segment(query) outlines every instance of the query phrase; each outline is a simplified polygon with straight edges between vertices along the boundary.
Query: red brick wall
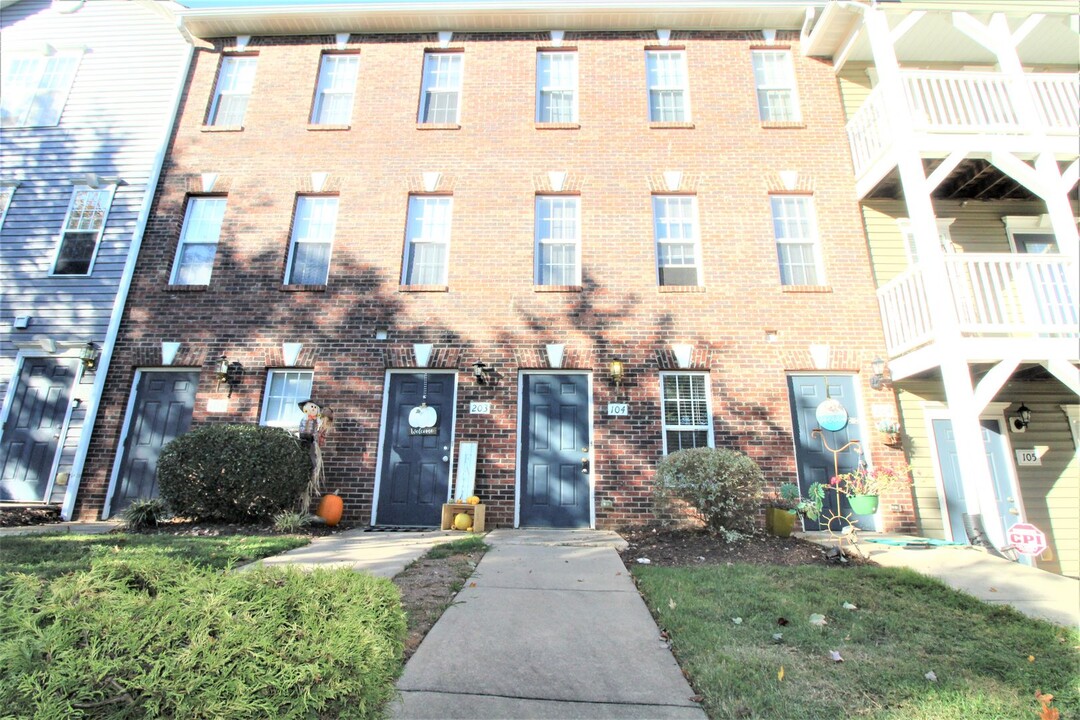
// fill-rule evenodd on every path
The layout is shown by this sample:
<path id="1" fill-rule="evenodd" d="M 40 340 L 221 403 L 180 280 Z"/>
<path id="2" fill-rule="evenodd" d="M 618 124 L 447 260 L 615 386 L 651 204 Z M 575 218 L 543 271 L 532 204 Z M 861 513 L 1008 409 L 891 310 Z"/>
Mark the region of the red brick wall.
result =
<path id="1" fill-rule="evenodd" d="M 335 409 L 337 429 L 327 452 L 329 487 L 342 490 L 348 520 L 370 518 L 385 368 L 415 341 L 435 344 L 439 366 L 460 368 L 456 441 L 479 441 L 477 486 L 493 526 L 513 524 L 518 370 L 542 365 L 544 343 L 566 343 L 568 367 L 592 369 L 595 400 L 594 450 L 597 526 L 616 526 L 649 518 L 651 470 L 662 453 L 658 372 L 672 365 L 670 342 L 693 343 L 696 368 L 709 371 L 716 445 L 742 449 L 761 464 L 773 486 L 796 478 L 785 373 L 813 369 L 808 345 L 831 345 L 830 372 L 860 372 L 866 417 L 872 404 L 893 402 L 890 395 L 868 389 L 869 360 L 885 353 L 835 77 L 830 65 L 800 56 L 793 33 L 778 40 L 792 44 L 804 127 L 763 129 L 758 119 L 750 55 L 757 33 L 678 34 L 671 41 L 687 50 L 693 128 L 649 128 L 643 50 L 656 42 L 652 34 L 568 34 L 579 55 L 580 129 L 534 128 L 535 54 L 549 42 L 539 35 L 455 35 L 452 46 L 465 52 L 460 130 L 419 130 L 416 121 L 424 49 L 438 46 L 433 36 L 352 36 L 361 58 L 352 127 L 338 132 L 307 129 L 321 51 L 332 48 L 331 37 L 253 38 L 248 49 L 259 53 L 255 83 L 242 132 L 209 132 L 203 128 L 221 52 L 199 50 L 142 249 L 80 495 L 81 516 L 97 515 L 103 503 L 135 366 L 160 364 L 161 341 L 184 342 L 175 364 L 203 367 L 194 422 L 258 421 L 267 367 L 281 366 L 281 342 L 303 342 L 299 365 L 314 368 L 314 394 Z M 580 292 L 535 292 L 533 285 L 534 195 L 548 189 L 548 171 L 567 171 L 567 188 L 581 195 L 583 286 Z M 440 190 L 454 195 L 448 290 L 409 293 L 399 288 L 408 193 L 420 190 L 422 172 L 442 172 Z M 683 189 L 697 194 L 704 271 L 701 292 L 666 292 L 657 288 L 650 194 L 664 189 L 665 170 L 683 171 Z M 813 193 L 828 285 L 793 291 L 780 285 L 768 192 L 783 189 L 778 171 L 797 171 L 799 190 Z M 282 290 L 296 193 L 311 190 L 311 172 L 329 172 L 327 189 L 341 198 L 328 285 L 316 292 Z M 203 292 L 169 292 L 168 284 L 188 195 L 201 189 L 200 173 L 219 173 L 215 192 L 228 193 L 228 205 L 211 283 Z M 213 359 L 223 352 L 247 369 L 224 414 L 208 414 L 206 400 L 226 397 L 213 378 Z M 618 355 L 628 372 L 617 399 L 630 403 L 630 418 L 606 418 L 606 405 L 617 398 L 605 368 Z M 478 387 L 469 366 L 478 359 L 495 367 L 494 382 Z M 897 461 L 900 455 L 869 437 L 875 459 Z M 491 416 L 469 415 L 471 399 L 494 403 Z M 909 499 L 904 514 L 888 524 L 915 527 Z M 388 341 L 374 340 L 376 326 L 390 327 Z"/>

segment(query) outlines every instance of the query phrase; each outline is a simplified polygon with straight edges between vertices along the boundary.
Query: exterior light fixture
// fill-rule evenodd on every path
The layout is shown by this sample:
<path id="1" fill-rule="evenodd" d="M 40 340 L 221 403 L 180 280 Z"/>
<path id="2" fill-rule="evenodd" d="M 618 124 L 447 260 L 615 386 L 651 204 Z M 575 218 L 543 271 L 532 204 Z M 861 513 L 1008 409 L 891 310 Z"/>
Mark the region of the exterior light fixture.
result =
<path id="1" fill-rule="evenodd" d="M 1027 428 L 1030 422 L 1032 411 L 1023 402 L 1017 411 L 1018 415 L 1017 421 L 1022 427 Z"/>
<path id="2" fill-rule="evenodd" d="M 622 360 L 616 359 L 611 361 L 609 368 L 609 375 L 613 383 L 618 387 L 624 379 L 624 366 Z"/>
<path id="3" fill-rule="evenodd" d="M 83 347 L 80 353 L 80 359 L 84 369 L 91 370 L 96 367 L 99 356 L 99 354 L 97 349 L 93 342 L 87 342 Z"/>
<path id="4" fill-rule="evenodd" d="M 891 378 L 885 375 L 886 363 L 881 357 L 877 357 L 871 362 L 872 372 L 870 380 L 870 385 L 872 389 L 877 390 L 883 389 L 891 384 Z"/>
<path id="5" fill-rule="evenodd" d="M 235 385 L 239 383 L 242 367 L 238 362 L 230 362 L 223 353 L 219 358 L 216 367 L 215 373 L 218 383 L 218 388 L 222 382 L 228 384 L 228 396 L 231 397 Z"/>
<path id="6" fill-rule="evenodd" d="M 474 377 L 476 380 L 477 384 L 485 384 L 486 382 L 485 372 L 490 371 L 490 366 L 479 360 L 472 365 Z"/>

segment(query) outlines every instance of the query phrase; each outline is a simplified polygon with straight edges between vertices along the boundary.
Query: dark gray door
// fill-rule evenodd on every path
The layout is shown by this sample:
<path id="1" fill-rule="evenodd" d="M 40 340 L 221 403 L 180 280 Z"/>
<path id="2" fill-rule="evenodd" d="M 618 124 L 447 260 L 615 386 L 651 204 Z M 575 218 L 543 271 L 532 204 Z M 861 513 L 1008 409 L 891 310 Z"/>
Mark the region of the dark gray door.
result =
<path id="1" fill-rule="evenodd" d="M 383 441 L 381 477 L 376 522 L 380 525 L 438 526 L 441 520 L 441 507 L 448 499 L 453 412 L 455 399 L 455 376 L 450 373 L 394 373 L 389 376 L 389 387 Z M 415 411 L 426 403 L 426 409 Z"/>
<path id="2" fill-rule="evenodd" d="M 3 429 L 3 439 L 0 448 L 0 500 L 39 502 L 44 500 L 56 454 L 78 363 L 77 359 L 26 358 L 14 388 L 9 415 Z"/>
<path id="3" fill-rule="evenodd" d="M 154 498 L 158 493 L 156 466 L 161 451 L 166 444 L 188 430 L 191 422 L 199 376 L 198 371 L 170 371 L 166 372 L 143 372 L 135 391 L 136 396 L 110 511 L 114 516 L 136 500 Z"/>
<path id="4" fill-rule="evenodd" d="M 826 516 L 846 515 L 851 512 L 846 496 L 840 495 L 839 514 L 837 510 L 837 493 L 829 487 L 829 481 L 836 473 L 833 454 L 824 445 L 838 449 L 853 440 L 862 441 L 861 427 L 855 395 L 854 376 L 815 375 L 811 376 L 788 376 L 789 395 L 796 439 L 796 455 L 801 493 L 806 497 L 810 485 L 817 482 L 827 487 L 824 504 Z M 838 431 L 823 431 L 816 435 L 812 432 L 819 427 L 815 411 L 824 400 L 832 398 L 842 403 L 851 419 L 846 427 Z M 839 473 L 851 472 L 858 468 L 861 457 L 852 446 L 836 456 Z M 865 530 L 876 530 L 875 518 L 867 516 L 858 516 L 858 528 Z M 804 527 L 807 531 L 828 529 L 824 524 L 804 519 Z M 848 523 L 837 519 L 832 524 L 832 530 L 838 530 Z"/>
<path id="5" fill-rule="evenodd" d="M 588 377 L 583 374 L 526 374 L 523 379 L 521 446 L 523 476 L 521 485 L 520 522 L 521 526 L 567 527 L 590 527 L 590 468 L 588 464 L 590 436 L 588 390 Z"/>
<path id="6" fill-rule="evenodd" d="M 968 539 L 962 517 L 966 507 L 965 493 L 960 474 L 960 460 L 957 452 L 951 420 L 939 419 L 932 421 L 945 494 L 949 524 L 952 528 L 953 540 L 967 543 Z M 998 513 L 1006 531 L 1020 519 L 1016 499 L 1013 495 L 1007 464 L 1009 460 L 1000 422 L 994 419 L 981 419 L 983 440 L 997 500 L 997 508 L 984 508 L 984 514 Z"/>

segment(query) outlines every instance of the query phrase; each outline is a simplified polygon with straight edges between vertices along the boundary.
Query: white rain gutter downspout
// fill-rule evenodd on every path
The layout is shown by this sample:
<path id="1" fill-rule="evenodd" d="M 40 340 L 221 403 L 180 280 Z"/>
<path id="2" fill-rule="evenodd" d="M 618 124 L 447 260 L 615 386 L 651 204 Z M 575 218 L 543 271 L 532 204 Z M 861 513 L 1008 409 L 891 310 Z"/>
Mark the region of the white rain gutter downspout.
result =
<path id="1" fill-rule="evenodd" d="M 189 41 L 185 58 L 176 85 L 172 107 L 163 127 L 163 136 L 147 181 L 145 195 L 132 239 L 124 269 L 118 288 L 96 373 L 72 467 L 71 474 L 61 511 L 62 518 L 67 521 L 71 520 L 85 462 L 114 348 L 141 245 L 175 123 L 177 118 L 184 89 L 190 69 L 194 48 Z M 108 508 L 103 508 L 101 517 L 105 520 L 108 516 Z M 181 33 L 187 38 L 187 33 Z"/>

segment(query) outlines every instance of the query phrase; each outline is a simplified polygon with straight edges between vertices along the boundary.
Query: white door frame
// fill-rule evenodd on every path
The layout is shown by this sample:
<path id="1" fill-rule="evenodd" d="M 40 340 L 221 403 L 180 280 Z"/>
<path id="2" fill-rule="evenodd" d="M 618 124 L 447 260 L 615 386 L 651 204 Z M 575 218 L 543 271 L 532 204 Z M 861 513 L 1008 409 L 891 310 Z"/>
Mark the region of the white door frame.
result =
<path id="1" fill-rule="evenodd" d="M 515 483 L 514 528 L 520 528 L 520 514 L 523 462 L 522 438 L 523 402 L 523 394 L 525 387 L 525 375 L 585 375 L 587 383 L 589 450 L 587 458 L 589 462 L 589 529 L 596 529 L 595 491 L 597 479 L 595 455 L 593 376 L 592 370 L 572 368 L 562 368 L 560 369 L 522 369 L 518 371 L 517 418 L 517 426 L 515 436 Z"/>
<path id="2" fill-rule="evenodd" d="M 378 505 L 382 479 L 382 466 L 389 395 L 390 382 L 392 375 L 425 373 L 451 375 L 453 380 L 453 392 L 449 446 L 449 478 L 445 502 L 449 502 L 452 497 L 454 478 L 455 452 L 458 376 L 457 368 L 397 368 L 386 370 L 378 433 L 375 476 L 372 499 L 371 517 L 369 523 L 372 526 L 376 525 Z"/>

